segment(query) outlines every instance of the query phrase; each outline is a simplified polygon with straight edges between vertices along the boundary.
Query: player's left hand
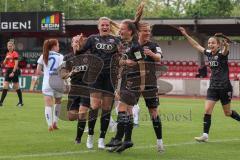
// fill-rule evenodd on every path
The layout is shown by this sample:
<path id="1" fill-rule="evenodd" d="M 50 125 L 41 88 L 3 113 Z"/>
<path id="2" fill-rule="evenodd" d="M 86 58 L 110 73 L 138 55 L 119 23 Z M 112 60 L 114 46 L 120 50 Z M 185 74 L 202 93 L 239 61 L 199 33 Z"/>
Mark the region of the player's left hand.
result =
<path id="1" fill-rule="evenodd" d="M 10 75 L 9 73 L 9 77 L 11 77 L 11 79 L 14 75 L 13 71 Z"/>

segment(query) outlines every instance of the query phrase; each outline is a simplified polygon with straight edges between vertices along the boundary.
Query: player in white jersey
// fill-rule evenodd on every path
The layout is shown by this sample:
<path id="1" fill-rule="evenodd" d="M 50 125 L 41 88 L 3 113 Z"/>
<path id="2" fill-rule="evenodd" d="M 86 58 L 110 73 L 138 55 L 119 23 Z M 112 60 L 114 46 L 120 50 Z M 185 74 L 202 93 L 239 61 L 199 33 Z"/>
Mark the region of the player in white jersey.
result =
<path id="1" fill-rule="evenodd" d="M 48 125 L 48 129 L 49 131 L 53 131 L 54 129 L 58 129 L 57 124 L 58 118 L 60 114 L 61 102 L 62 93 L 57 92 L 56 90 L 52 89 L 50 83 L 49 84 L 49 79 L 51 75 L 57 74 L 57 70 L 60 65 L 61 65 L 63 61 L 63 57 L 64 56 L 57 52 L 59 52 L 59 44 L 57 39 L 49 39 L 44 41 L 43 49 L 43 53 L 38 60 L 37 73 L 38 75 L 43 74 L 43 76 L 42 93 L 44 94 L 45 110 L 45 117 Z"/>

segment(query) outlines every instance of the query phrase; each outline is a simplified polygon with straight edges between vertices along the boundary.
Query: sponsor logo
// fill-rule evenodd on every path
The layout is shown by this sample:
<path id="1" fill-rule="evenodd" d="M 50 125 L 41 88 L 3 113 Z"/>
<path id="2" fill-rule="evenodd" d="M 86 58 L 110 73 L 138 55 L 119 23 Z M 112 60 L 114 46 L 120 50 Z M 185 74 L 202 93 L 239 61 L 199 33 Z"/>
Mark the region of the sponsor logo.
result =
<path id="1" fill-rule="evenodd" d="M 220 64 L 216 61 L 209 61 L 209 65 L 212 67 L 216 67 Z"/>
<path id="2" fill-rule="evenodd" d="M 113 49 L 113 46 L 110 44 L 97 43 L 96 46 L 97 49 L 100 49 L 109 51 Z"/>
<path id="3" fill-rule="evenodd" d="M 60 15 L 61 14 L 57 13 L 55 14 L 54 14 L 50 16 L 45 17 L 42 19 L 41 20 L 41 30 L 47 31 L 52 30 L 52 31 L 57 30 L 61 29 L 60 28 Z"/>
<path id="4" fill-rule="evenodd" d="M 1 22 L 1 29 L 4 30 L 30 30 L 31 28 L 31 22 L 30 20 L 28 21 L 24 21 L 20 22 L 16 21 L 12 22 Z"/>
<path id="5" fill-rule="evenodd" d="M 74 71 L 72 72 L 77 72 L 75 73 L 83 71 L 87 71 L 88 66 L 86 65 L 82 65 L 78 66 L 74 66 L 72 70 Z"/>

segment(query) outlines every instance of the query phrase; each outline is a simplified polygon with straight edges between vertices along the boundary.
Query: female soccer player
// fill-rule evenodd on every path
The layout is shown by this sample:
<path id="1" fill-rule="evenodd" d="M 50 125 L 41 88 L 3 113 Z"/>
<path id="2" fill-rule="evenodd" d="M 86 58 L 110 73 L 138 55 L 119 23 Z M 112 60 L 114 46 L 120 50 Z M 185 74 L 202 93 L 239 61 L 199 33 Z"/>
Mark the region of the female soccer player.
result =
<path id="1" fill-rule="evenodd" d="M 63 60 L 63 55 L 57 52 L 59 52 L 59 43 L 57 39 L 49 39 L 44 41 L 43 48 L 43 53 L 39 58 L 37 62 L 38 62 L 37 69 L 37 74 L 43 74 L 43 77 L 42 92 L 44 96 L 45 108 L 45 115 L 46 121 L 48 125 L 48 129 L 49 131 L 53 131 L 54 129 L 58 129 L 57 124 L 58 118 L 60 114 L 62 93 L 60 93 L 54 90 L 50 87 L 49 81 L 49 77 L 52 75 L 56 74 L 58 67 L 62 64 Z M 54 103 L 54 99 L 55 101 L 55 106 Z"/>
<path id="2" fill-rule="evenodd" d="M 87 141 L 87 148 L 93 148 L 93 141 L 94 127 L 96 122 L 97 112 L 100 107 L 102 108 L 101 123 L 101 131 L 100 136 L 98 140 L 98 148 L 102 149 L 105 148 L 104 139 L 106 134 L 110 119 L 111 108 L 113 101 L 114 91 L 110 76 L 110 62 L 113 56 L 113 55 L 117 53 L 117 46 L 119 42 L 118 38 L 115 37 L 117 25 L 113 21 L 106 17 L 102 17 L 99 19 L 98 26 L 99 34 L 95 35 L 91 35 L 87 40 L 85 45 L 78 51 L 77 50 L 77 54 L 82 54 L 88 50 L 94 55 L 103 60 L 104 64 L 102 71 L 99 74 L 95 83 L 90 86 L 94 89 L 90 93 L 90 98 L 91 110 L 89 114 L 89 122 L 88 127 L 89 129 Z"/>
<path id="3" fill-rule="evenodd" d="M 120 93 L 116 93 L 120 97 L 119 101 L 118 110 L 117 122 L 118 120 L 117 128 L 117 132 L 115 136 L 106 146 L 109 147 L 113 147 L 112 151 L 121 152 L 128 148 L 133 146 L 132 138 L 131 140 L 132 135 L 133 123 L 132 108 L 137 102 L 136 95 L 138 94 L 139 86 L 139 72 L 135 72 L 138 67 L 137 61 L 143 59 L 143 51 L 139 43 L 138 44 L 137 30 L 136 26 L 133 21 L 129 20 L 123 20 L 120 25 L 120 34 L 127 59 L 125 60 L 120 60 L 120 65 L 126 66 L 123 72 Z M 124 142 L 122 142 L 122 139 L 125 134 Z M 137 76 L 137 79 L 133 78 Z"/>
<path id="4" fill-rule="evenodd" d="M 68 119 L 71 121 L 78 120 L 77 127 L 77 135 L 75 141 L 76 145 L 81 143 L 81 138 L 83 134 L 86 124 L 87 112 L 90 106 L 89 92 L 87 88 L 87 84 L 86 84 L 82 81 L 82 77 L 83 77 L 87 69 L 87 64 L 85 64 L 82 60 L 86 57 L 79 56 L 75 56 L 76 50 L 80 48 L 78 41 L 73 38 L 71 46 L 72 46 L 73 50 L 73 52 L 65 56 L 64 57 L 64 64 L 61 68 L 61 77 L 65 79 L 69 78 L 72 80 L 70 81 L 71 85 L 70 90 L 68 94 Z M 81 95 L 81 91 L 84 90 L 84 95 Z M 79 68 L 80 69 L 75 69 L 75 68 Z M 83 41 L 85 40 L 80 40 Z"/>
<path id="5" fill-rule="evenodd" d="M 207 99 L 205 103 L 205 112 L 203 122 L 203 132 L 202 136 L 198 137 L 195 137 L 195 140 L 199 142 L 207 142 L 208 140 L 208 136 L 211 124 L 211 115 L 214 107 L 217 101 L 220 100 L 223 108 L 224 114 L 227 116 L 229 116 L 238 121 L 240 121 L 240 117 L 238 113 L 236 111 L 232 110 L 231 109 L 230 105 L 232 97 L 232 90 L 233 92 L 232 86 L 229 79 L 228 56 L 229 54 L 229 45 L 225 40 L 222 42 L 222 46 L 221 48 L 221 43 L 219 39 L 216 37 L 210 37 L 208 40 L 208 49 L 206 49 L 199 44 L 191 37 L 187 34 L 186 30 L 182 27 L 178 28 L 182 34 L 186 37 L 190 44 L 202 54 L 206 55 L 208 59 L 212 74 L 211 73 L 210 81 L 210 85 L 207 91 Z"/>
<path id="6" fill-rule="evenodd" d="M 155 43 L 150 40 L 151 34 L 151 27 L 149 23 L 143 22 L 138 23 L 138 27 L 139 33 L 138 31 L 139 38 L 139 42 L 141 46 L 144 50 L 145 58 L 144 58 L 146 74 L 144 77 L 145 77 L 145 87 L 141 92 L 144 98 L 146 106 L 148 107 L 149 113 L 151 117 L 153 126 L 157 140 L 157 149 L 159 152 L 163 152 L 164 150 L 162 138 L 162 127 L 161 120 L 159 116 L 157 108 L 159 104 L 159 100 L 157 82 L 156 71 L 156 67 L 155 69 L 156 62 L 160 62 L 162 57 L 162 51 L 160 47 L 157 43 Z"/>
<path id="7" fill-rule="evenodd" d="M 6 57 L 3 62 L 3 64 L 7 69 L 4 82 L 3 89 L 0 102 L 0 106 L 4 105 L 3 104 L 3 102 L 7 94 L 9 86 L 9 83 L 13 82 L 13 86 L 17 93 L 19 100 L 18 104 L 16 105 L 20 107 L 23 106 L 22 93 L 20 88 L 19 87 L 19 81 L 20 71 L 18 67 L 18 59 L 19 57 L 18 52 L 15 51 L 15 47 L 14 42 L 10 41 L 7 44 L 8 51 Z"/>

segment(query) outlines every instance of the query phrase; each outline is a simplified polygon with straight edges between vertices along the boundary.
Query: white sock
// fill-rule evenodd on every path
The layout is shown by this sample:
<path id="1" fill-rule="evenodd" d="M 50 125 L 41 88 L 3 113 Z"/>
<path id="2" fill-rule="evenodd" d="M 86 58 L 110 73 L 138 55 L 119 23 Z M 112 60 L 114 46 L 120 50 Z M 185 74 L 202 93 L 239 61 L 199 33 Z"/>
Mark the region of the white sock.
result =
<path id="1" fill-rule="evenodd" d="M 50 106 L 45 106 L 45 115 L 46 121 L 48 125 L 48 127 L 52 126 L 53 117 L 52 114 L 52 107 Z"/>
<path id="2" fill-rule="evenodd" d="M 115 122 L 112 117 L 111 115 L 110 118 L 109 126 L 112 126 Z"/>
<path id="3" fill-rule="evenodd" d="M 118 108 L 120 101 L 116 101 L 114 102 L 116 115 L 118 115 Z"/>
<path id="4" fill-rule="evenodd" d="M 160 144 L 158 143 L 163 143 L 162 139 L 157 139 L 157 143 Z"/>
<path id="5" fill-rule="evenodd" d="M 134 124 L 138 124 L 139 122 L 139 114 L 140 108 L 138 104 L 137 104 L 133 106 L 132 113 L 133 111 Z"/>
<path id="6" fill-rule="evenodd" d="M 54 107 L 54 116 L 53 114 L 54 119 L 53 122 L 57 123 L 58 121 L 59 116 L 60 114 L 61 108 L 61 104 L 55 104 Z"/>
<path id="7" fill-rule="evenodd" d="M 207 133 L 203 133 L 203 136 L 208 138 L 208 134 Z"/>

